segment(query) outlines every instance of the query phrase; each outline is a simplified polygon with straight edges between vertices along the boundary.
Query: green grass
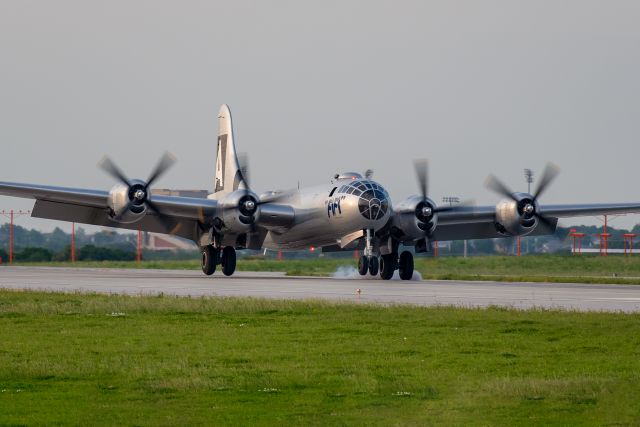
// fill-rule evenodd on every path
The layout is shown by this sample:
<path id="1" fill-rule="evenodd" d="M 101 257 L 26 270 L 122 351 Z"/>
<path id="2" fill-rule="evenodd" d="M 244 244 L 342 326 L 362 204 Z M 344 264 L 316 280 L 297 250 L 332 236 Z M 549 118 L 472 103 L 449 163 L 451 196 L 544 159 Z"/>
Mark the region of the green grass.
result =
<path id="1" fill-rule="evenodd" d="M 425 279 L 444 280 L 484 280 L 507 281 L 558 282 L 629 284 L 640 284 L 640 256 L 632 257 L 615 256 L 603 257 L 586 255 L 582 256 L 542 255 L 520 257 L 508 256 L 491 256 L 466 258 L 452 257 L 428 258 L 416 257 L 416 268 Z M 303 260 L 283 260 L 244 259 L 238 261 L 238 271 L 281 271 L 291 275 L 305 275 L 328 276 L 340 266 L 355 266 L 355 261 L 351 259 L 320 258 Z M 94 262 L 17 264 L 18 265 L 39 265 L 120 268 L 149 268 L 198 270 L 200 266 L 199 261 L 145 261 L 141 263 L 131 262 Z"/>
<path id="2" fill-rule="evenodd" d="M 228 298 L 137 297 L 0 291 L 0 425 L 348 425 L 638 425 L 640 421 L 640 314 L 480 309 L 395 307 Z"/>

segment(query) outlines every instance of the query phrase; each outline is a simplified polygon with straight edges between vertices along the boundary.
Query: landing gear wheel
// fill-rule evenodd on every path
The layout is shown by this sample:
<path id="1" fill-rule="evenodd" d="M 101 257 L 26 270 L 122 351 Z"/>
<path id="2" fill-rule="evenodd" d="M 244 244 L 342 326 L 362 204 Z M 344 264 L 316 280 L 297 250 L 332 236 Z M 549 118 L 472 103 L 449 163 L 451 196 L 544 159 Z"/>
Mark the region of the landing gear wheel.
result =
<path id="1" fill-rule="evenodd" d="M 358 266 L 358 270 L 359 274 L 363 276 L 367 274 L 368 268 L 368 258 L 364 256 L 359 257 Z"/>
<path id="2" fill-rule="evenodd" d="M 392 253 L 387 255 L 380 255 L 380 275 L 383 280 L 390 280 L 393 276 L 394 271 L 396 266 L 395 257 Z"/>
<path id="3" fill-rule="evenodd" d="M 379 270 L 379 265 L 378 258 L 374 256 L 372 256 L 369 260 L 369 274 L 373 276 L 377 275 Z"/>
<path id="4" fill-rule="evenodd" d="M 413 276 L 414 268 L 414 261 L 412 253 L 407 251 L 401 253 L 399 260 L 399 275 L 402 280 L 411 280 Z"/>
<path id="5" fill-rule="evenodd" d="M 215 272 L 216 268 L 217 255 L 217 251 L 214 247 L 210 246 L 205 246 L 202 250 L 202 255 L 201 266 L 203 273 L 207 275 L 211 275 Z"/>
<path id="6" fill-rule="evenodd" d="M 227 276 L 231 276 L 235 272 L 236 266 L 236 252 L 234 248 L 230 246 L 227 246 L 223 248 L 221 260 L 223 274 Z"/>

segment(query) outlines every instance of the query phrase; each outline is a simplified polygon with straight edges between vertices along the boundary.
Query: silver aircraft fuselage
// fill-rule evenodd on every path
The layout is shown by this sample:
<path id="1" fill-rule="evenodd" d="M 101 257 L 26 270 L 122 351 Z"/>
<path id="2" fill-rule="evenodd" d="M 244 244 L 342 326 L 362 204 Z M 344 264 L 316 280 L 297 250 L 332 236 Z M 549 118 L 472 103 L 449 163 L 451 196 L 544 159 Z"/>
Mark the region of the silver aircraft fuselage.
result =
<path id="1" fill-rule="evenodd" d="M 368 229 L 377 231 L 386 225 L 391 215 L 392 206 L 388 194 L 381 185 L 371 180 L 361 178 L 355 174 L 350 177 L 337 180 L 331 185 L 316 186 L 295 191 L 278 202 L 292 206 L 296 215 L 294 223 L 281 233 L 272 229 L 267 235 L 262 247 L 272 249 L 304 249 L 339 244 L 346 236 Z"/>

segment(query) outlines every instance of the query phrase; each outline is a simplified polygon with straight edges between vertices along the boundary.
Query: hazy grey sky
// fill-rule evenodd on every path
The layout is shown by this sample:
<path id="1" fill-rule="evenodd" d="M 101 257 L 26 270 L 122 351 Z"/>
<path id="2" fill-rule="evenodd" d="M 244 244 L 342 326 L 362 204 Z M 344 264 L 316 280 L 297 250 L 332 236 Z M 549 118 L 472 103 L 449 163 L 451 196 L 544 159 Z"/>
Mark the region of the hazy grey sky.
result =
<path id="1" fill-rule="evenodd" d="M 475 199 L 479 203 L 494 203 L 498 198 L 483 188 L 484 177 L 493 172 L 517 189 L 526 189 L 521 169 L 528 167 L 540 172 L 548 159 L 561 166 L 562 173 L 543 199 L 543 203 L 640 201 L 637 179 L 640 125 L 640 1 L 585 1 L 322 1 L 54 1 L 0 0 L 0 180 L 107 189 L 114 183 L 94 166 L 103 154 L 109 153 L 129 175 L 145 178 L 164 149 L 173 152 L 180 161 L 157 185 L 176 188 L 212 188 L 218 106 L 228 102 L 234 117 L 238 150 L 250 154 L 253 187 L 258 191 L 327 182 L 335 171 L 375 169 L 375 178 L 389 190 L 395 202 L 417 191 L 411 160 L 422 156 L 431 159 L 430 193 L 437 202 L 446 194 Z M 32 207 L 29 201 L 0 197 L 0 209 Z M 20 224 L 51 228 L 42 221 L 21 220 Z M 613 222 L 619 224 L 636 223 L 637 216 Z"/>

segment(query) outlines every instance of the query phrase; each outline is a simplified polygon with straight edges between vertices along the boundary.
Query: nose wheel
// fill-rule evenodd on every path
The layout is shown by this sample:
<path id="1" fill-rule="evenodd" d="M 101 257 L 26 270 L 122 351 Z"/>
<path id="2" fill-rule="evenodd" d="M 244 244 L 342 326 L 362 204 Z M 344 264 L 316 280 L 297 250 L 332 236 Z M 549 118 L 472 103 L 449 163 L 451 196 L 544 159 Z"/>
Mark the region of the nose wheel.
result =
<path id="1" fill-rule="evenodd" d="M 363 276 L 367 274 L 368 270 L 369 260 L 369 258 L 365 256 L 361 256 L 359 259 L 358 264 L 358 270 L 359 274 Z"/>
<path id="2" fill-rule="evenodd" d="M 377 275 L 379 270 L 379 265 L 378 258 L 374 256 L 372 256 L 369 261 L 369 274 L 373 276 Z"/>
<path id="3" fill-rule="evenodd" d="M 364 276 L 368 273 L 373 276 L 377 275 L 379 271 L 379 265 L 378 258 L 374 255 L 373 240 L 373 230 L 367 229 L 365 232 L 365 246 L 363 256 L 360 257 L 358 261 L 358 271 L 360 275 Z"/>

